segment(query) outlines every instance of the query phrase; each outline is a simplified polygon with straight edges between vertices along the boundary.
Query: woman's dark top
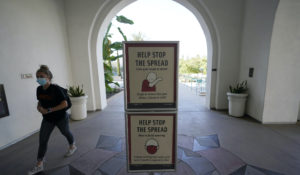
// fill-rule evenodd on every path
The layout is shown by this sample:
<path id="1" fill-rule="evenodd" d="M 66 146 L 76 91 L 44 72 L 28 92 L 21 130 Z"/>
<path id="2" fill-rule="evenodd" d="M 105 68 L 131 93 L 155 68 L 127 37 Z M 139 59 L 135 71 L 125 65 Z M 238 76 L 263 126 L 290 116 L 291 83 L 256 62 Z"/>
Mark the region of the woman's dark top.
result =
<path id="1" fill-rule="evenodd" d="M 39 101 L 41 106 L 46 109 L 51 108 L 52 108 L 58 105 L 63 101 L 67 99 L 67 98 L 60 88 L 58 86 L 51 84 L 50 85 L 45 91 L 42 86 L 39 86 L 37 89 L 37 93 L 36 93 L 38 101 Z M 58 111 L 47 113 L 49 114 L 44 114 L 43 117 L 45 119 L 48 121 L 56 122 L 65 117 L 66 116 L 66 112 L 64 109 Z"/>

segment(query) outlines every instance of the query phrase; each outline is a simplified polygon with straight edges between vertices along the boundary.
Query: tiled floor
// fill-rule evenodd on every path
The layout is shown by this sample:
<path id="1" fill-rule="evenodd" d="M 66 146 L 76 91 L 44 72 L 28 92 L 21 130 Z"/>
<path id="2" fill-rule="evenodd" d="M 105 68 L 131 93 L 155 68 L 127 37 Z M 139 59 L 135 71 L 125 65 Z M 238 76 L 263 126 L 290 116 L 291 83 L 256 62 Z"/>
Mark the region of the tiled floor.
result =
<path id="1" fill-rule="evenodd" d="M 194 137 L 179 135 L 178 140 L 179 144 L 184 146 L 178 146 L 177 151 L 177 172 L 158 172 L 154 174 L 159 175 L 171 174 L 176 175 L 196 175 L 200 174 L 215 175 L 227 174 L 236 175 L 252 174 L 271 175 L 280 175 L 280 173 L 273 172 L 265 169 L 249 165 L 248 165 L 239 158 L 223 148 L 219 144 L 218 136 L 214 135 L 198 137 Z M 88 174 L 115 175 L 130 174 L 126 172 L 126 166 L 125 139 L 120 137 L 100 135 L 98 142 L 94 149 L 90 151 L 68 165 L 67 165 L 49 170 L 41 174 L 57 175 L 72 174 L 81 175 Z M 192 142 L 185 142 L 188 140 L 192 140 Z M 144 174 L 150 174 L 149 172 Z"/>
<path id="2" fill-rule="evenodd" d="M 225 112 L 211 111 L 204 107 L 204 98 L 196 95 L 184 86 L 180 86 L 179 91 L 178 136 L 178 145 L 177 154 L 178 160 L 176 172 L 160 173 L 152 173 L 157 175 L 164 174 L 209 174 L 213 175 L 228 174 L 238 175 L 249 174 L 259 175 L 268 174 L 275 175 L 279 174 L 294 175 L 299 174 L 300 170 L 300 125 L 263 125 L 258 123 L 253 120 L 245 118 L 235 118 L 227 116 Z M 64 158 L 63 156 L 67 148 L 67 142 L 57 129 L 53 132 L 49 142 L 45 165 L 47 170 L 43 174 L 59 175 L 64 174 L 80 175 L 85 174 L 101 175 L 110 174 L 127 174 L 126 165 L 125 142 L 124 103 L 123 92 L 109 99 L 109 105 L 105 110 L 92 113 L 89 114 L 87 119 L 76 122 L 71 122 L 71 129 L 74 134 L 78 148 L 78 150 L 72 157 Z M 38 133 L 12 146 L 0 151 L 0 174 L 6 175 L 17 174 L 25 174 L 34 165 L 38 144 Z"/>

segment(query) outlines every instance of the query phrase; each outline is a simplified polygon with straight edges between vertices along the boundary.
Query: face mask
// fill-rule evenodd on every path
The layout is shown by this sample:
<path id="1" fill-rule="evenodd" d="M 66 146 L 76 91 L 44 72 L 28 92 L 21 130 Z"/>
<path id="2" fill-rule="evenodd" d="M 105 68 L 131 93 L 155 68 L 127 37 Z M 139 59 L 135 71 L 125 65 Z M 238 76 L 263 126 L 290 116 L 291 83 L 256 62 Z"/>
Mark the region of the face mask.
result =
<path id="1" fill-rule="evenodd" d="M 37 81 L 40 85 L 44 86 L 47 82 L 46 78 L 37 78 Z"/>

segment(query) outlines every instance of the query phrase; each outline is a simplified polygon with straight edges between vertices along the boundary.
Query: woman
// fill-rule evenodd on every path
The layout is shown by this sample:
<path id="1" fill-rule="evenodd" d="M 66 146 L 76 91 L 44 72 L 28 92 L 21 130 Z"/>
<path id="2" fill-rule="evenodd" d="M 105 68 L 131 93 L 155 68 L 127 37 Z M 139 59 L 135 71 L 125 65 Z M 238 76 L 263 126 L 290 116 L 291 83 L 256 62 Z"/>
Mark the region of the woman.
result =
<path id="1" fill-rule="evenodd" d="M 75 144 L 73 136 L 69 129 L 69 125 L 68 122 L 69 118 L 67 113 L 65 109 L 68 105 L 66 100 L 67 98 L 60 88 L 60 87 L 51 83 L 52 78 L 53 78 L 52 74 L 49 69 L 46 65 L 41 65 L 39 70 L 38 68 L 36 73 L 37 81 L 40 85 L 37 89 L 37 97 L 38 101 L 37 110 L 43 115 L 43 119 L 41 125 L 39 139 L 39 146 L 37 158 L 37 164 L 32 170 L 27 173 L 32 175 L 44 170 L 43 161 L 44 157 L 47 150 L 47 145 L 50 135 L 56 125 L 60 131 L 66 138 L 70 146 L 69 147 L 68 151 L 65 155 L 66 157 L 70 156 L 75 152 L 77 148 Z"/>

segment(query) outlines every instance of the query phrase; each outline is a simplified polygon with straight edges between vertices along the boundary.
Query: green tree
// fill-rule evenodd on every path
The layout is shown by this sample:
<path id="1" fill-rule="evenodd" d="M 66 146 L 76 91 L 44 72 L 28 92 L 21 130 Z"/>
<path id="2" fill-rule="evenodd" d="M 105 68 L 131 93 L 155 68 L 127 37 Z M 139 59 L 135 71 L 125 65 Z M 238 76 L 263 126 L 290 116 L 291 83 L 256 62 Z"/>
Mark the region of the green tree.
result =
<path id="1" fill-rule="evenodd" d="M 179 73 L 182 74 L 186 74 L 201 73 L 205 75 L 206 75 L 207 71 L 206 73 L 207 65 L 207 61 L 206 57 L 201 57 L 198 55 L 195 57 L 190 58 L 192 59 L 186 59 L 186 60 L 181 58 L 179 61 Z"/>
<path id="2" fill-rule="evenodd" d="M 118 52 L 122 50 L 122 42 L 116 42 L 112 43 L 111 41 L 112 35 L 110 32 L 110 30 L 112 26 L 112 22 L 111 22 L 108 27 L 105 35 L 103 41 L 103 50 L 104 68 L 105 84 L 106 88 L 106 92 L 111 92 L 114 90 L 108 85 L 113 83 L 119 86 L 119 84 L 115 82 L 113 82 L 113 77 L 111 60 L 112 61 L 118 60 L 118 73 L 120 76 L 120 65 L 119 58 L 124 56 Z M 117 22 L 127 24 L 133 24 L 133 21 L 123 16 L 116 16 L 116 18 Z M 118 27 L 118 30 L 119 32 L 122 36 L 125 41 L 127 41 L 127 37 L 124 34 L 120 27 Z M 116 53 L 116 57 L 115 55 Z"/>

